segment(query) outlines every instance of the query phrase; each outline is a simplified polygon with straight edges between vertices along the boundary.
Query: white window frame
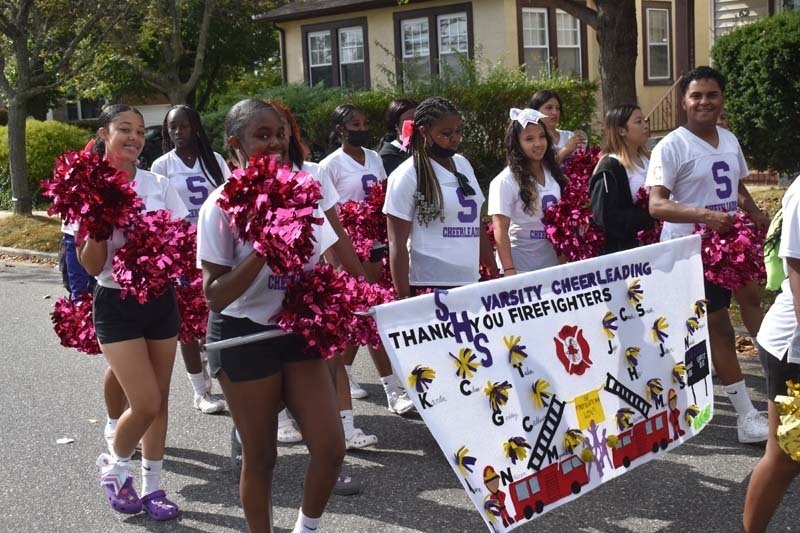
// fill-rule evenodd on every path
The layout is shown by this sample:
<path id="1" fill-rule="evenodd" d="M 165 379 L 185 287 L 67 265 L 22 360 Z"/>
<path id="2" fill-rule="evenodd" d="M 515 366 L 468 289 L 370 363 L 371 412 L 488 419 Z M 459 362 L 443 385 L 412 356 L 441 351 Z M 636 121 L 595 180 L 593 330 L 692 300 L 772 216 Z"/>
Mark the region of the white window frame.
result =
<path id="1" fill-rule="evenodd" d="M 574 31 L 577 36 L 577 43 L 567 45 L 563 44 L 561 39 L 557 39 L 557 48 L 555 54 L 556 58 L 559 58 L 559 49 L 573 49 L 577 50 L 577 56 L 578 60 L 576 74 L 581 77 L 583 67 L 582 62 L 582 52 L 581 27 L 579 19 L 560 9 L 556 9 L 556 14 L 562 14 L 570 16 L 574 21 L 574 27 L 569 31 Z M 556 15 L 556 30 L 558 33 L 558 18 Z M 548 45 L 550 41 L 548 35 Z"/>
<path id="2" fill-rule="evenodd" d="M 365 48 L 363 27 L 359 26 L 353 26 L 349 27 L 345 27 L 337 29 L 337 41 L 339 48 L 339 64 L 347 64 L 364 63 L 365 58 L 364 49 Z M 344 50 L 359 50 L 359 45 L 351 45 L 343 46 L 342 34 L 347 32 L 359 33 L 361 37 L 360 50 L 360 54 L 361 58 L 359 59 L 348 61 L 343 60 L 344 54 Z"/>
<path id="3" fill-rule="evenodd" d="M 548 18 L 549 14 L 547 8 L 538 8 L 522 7 L 522 13 L 523 51 L 526 49 L 544 49 L 546 58 L 545 65 L 546 71 L 549 76 L 551 63 L 550 56 L 550 47 L 549 22 Z M 525 45 L 525 39 L 528 30 L 539 31 L 535 28 L 525 28 L 525 13 L 540 13 L 544 15 L 544 32 L 545 42 L 544 46 L 535 44 Z"/>
<path id="4" fill-rule="evenodd" d="M 439 53 L 439 64 L 443 64 L 442 57 L 446 55 L 463 54 L 469 54 L 469 29 L 468 25 L 469 21 L 468 15 L 466 11 L 462 11 L 438 15 L 436 16 L 437 34 L 437 41 Z M 445 52 L 442 43 L 443 33 L 441 30 L 441 22 L 446 19 L 451 19 L 460 21 L 462 18 L 465 26 L 465 41 L 463 50 L 459 49 L 452 51 L 449 50 Z M 440 75 L 442 75 L 441 68 L 440 66 Z"/>
<path id="5" fill-rule="evenodd" d="M 308 60 L 309 68 L 323 67 L 328 66 L 333 66 L 333 55 L 331 34 L 330 30 L 323 30 L 321 31 L 315 31 L 307 33 Z M 328 37 L 330 55 L 331 59 L 330 61 L 323 63 L 314 63 L 314 54 L 316 50 L 312 46 L 312 39 L 316 37 Z"/>
<path id="6" fill-rule="evenodd" d="M 426 17 L 417 17 L 419 18 L 402 19 L 400 25 L 401 33 L 400 37 L 401 43 L 402 59 L 412 59 L 424 57 L 430 58 L 430 44 L 431 34 L 429 26 L 429 19 Z M 417 25 L 415 24 L 423 24 L 426 26 L 427 38 L 427 48 L 424 53 L 415 54 L 413 50 L 410 53 L 406 48 L 405 31 L 407 26 Z M 418 34 L 413 34 L 412 41 L 416 36 Z M 419 39 L 420 45 L 421 48 L 421 39 Z M 420 31 L 419 35 L 421 36 L 422 32 Z M 412 42 L 412 48 L 415 43 Z"/>
<path id="7" fill-rule="evenodd" d="M 647 60 L 647 70 L 646 77 L 648 81 L 663 81 L 672 79 L 671 44 L 670 40 L 671 30 L 671 10 L 667 8 L 646 7 L 645 10 L 645 29 L 646 33 L 645 37 Z M 651 43 L 650 38 L 650 17 L 652 12 L 663 12 L 666 20 L 666 43 Z M 658 46 L 666 47 L 667 53 L 667 71 L 666 76 L 652 74 L 652 69 L 653 63 L 651 59 L 651 47 Z"/>

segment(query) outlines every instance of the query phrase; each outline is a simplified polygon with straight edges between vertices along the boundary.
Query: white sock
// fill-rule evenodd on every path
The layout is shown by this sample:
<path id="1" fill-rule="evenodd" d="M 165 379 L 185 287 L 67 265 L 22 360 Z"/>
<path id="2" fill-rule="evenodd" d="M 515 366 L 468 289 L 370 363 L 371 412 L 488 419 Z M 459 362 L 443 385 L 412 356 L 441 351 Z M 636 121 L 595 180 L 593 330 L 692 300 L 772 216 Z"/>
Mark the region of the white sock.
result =
<path id="1" fill-rule="evenodd" d="M 318 531 L 322 517 L 312 518 L 306 516 L 301 509 L 298 513 L 298 517 L 292 533 L 314 533 Z"/>
<path id="2" fill-rule="evenodd" d="M 382 384 L 387 395 L 391 392 L 400 392 L 400 387 L 399 382 L 395 374 L 393 373 L 386 376 L 380 378 Z"/>
<path id="3" fill-rule="evenodd" d="M 116 428 L 118 421 L 118 419 L 107 418 L 107 422 L 104 429 L 104 435 L 107 435 L 106 436 L 115 434 Z"/>
<path id="4" fill-rule="evenodd" d="M 343 410 L 339 412 L 341 417 L 344 433 L 346 438 L 351 435 L 354 430 L 353 410 Z"/>
<path id="5" fill-rule="evenodd" d="M 159 490 L 161 472 L 162 468 L 163 460 L 150 460 L 143 458 L 141 463 L 142 469 L 142 494 L 143 496 Z"/>
<path id="6" fill-rule="evenodd" d="M 736 412 L 739 417 L 743 417 L 749 414 L 755 410 L 748 393 L 744 380 L 723 387 Z"/>
<path id="7" fill-rule="evenodd" d="M 278 427 L 280 428 L 289 426 L 293 424 L 293 420 L 289 413 L 288 408 L 279 411 L 278 418 Z"/>
<path id="8" fill-rule="evenodd" d="M 187 373 L 196 397 L 201 397 L 208 392 L 208 384 L 202 371 L 196 374 Z"/>

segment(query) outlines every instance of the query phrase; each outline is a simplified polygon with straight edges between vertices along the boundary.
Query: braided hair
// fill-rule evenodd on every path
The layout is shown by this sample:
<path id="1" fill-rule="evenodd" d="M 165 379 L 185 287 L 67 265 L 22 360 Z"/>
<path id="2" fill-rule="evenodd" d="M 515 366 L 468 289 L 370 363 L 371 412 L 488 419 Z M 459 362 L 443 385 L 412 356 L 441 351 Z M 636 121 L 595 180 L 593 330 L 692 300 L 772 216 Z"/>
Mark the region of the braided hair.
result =
<path id="1" fill-rule="evenodd" d="M 527 162 L 528 161 L 519 141 L 519 137 L 525 128 L 516 120 L 512 120 L 507 128 L 504 140 L 507 154 L 507 164 L 520 189 L 520 199 L 523 204 L 523 211 L 530 215 L 535 215 L 538 197 L 534 176 L 530 172 Z M 561 167 L 556 161 L 555 152 L 552 148 L 553 144 L 552 139 L 545 127 L 541 125 L 547 142 L 547 146 L 542 161 L 542 165 L 562 188 L 566 183 Z"/>
<path id="2" fill-rule="evenodd" d="M 169 135 L 168 120 L 171 114 L 184 113 L 187 117 L 192 128 L 195 133 L 194 141 L 198 154 L 198 160 L 202 171 L 207 180 L 216 186 L 220 186 L 224 181 L 224 177 L 221 169 L 213 151 L 211 144 L 203 127 L 199 113 L 191 107 L 186 105 L 181 104 L 179 105 L 174 105 L 165 116 L 162 126 L 162 147 L 163 153 L 167 153 L 174 149 L 174 145 L 171 136 Z"/>
<path id="3" fill-rule="evenodd" d="M 121 113 L 132 111 L 143 118 L 142 113 L 137 109 L 131 106 L 124 104 L 113 104 L 104 107 L 97 121 L 97 132 L 102 128 L 108 130 L 111 125 Z M 91 151 L 105 157 L 106 150 L 105 143 L 98 133 Z"/>
<path id="4" fill-rule="evenodd" d="M 417 178 L 417 189 L 415 193 L 417 220 L 426 226 L 433 220 L 437 218 L 444 222 L 443 198 L 441 186 L 432 165 L 428 151 L 428 140 L 418 129 L 423 126 L 429 128 L 444 116 L 449 113 L 461 115 L 452 102 L 442 97 L 435 96 L 426 99 L 417 106 L 414 117 L 414 127 L 410 142 L 410 148 L 413 159 L 413 164 Z M 459 177 L 459 186 L 463 180 Z M 460 173 L 456 173 L 457 178 Z"/>

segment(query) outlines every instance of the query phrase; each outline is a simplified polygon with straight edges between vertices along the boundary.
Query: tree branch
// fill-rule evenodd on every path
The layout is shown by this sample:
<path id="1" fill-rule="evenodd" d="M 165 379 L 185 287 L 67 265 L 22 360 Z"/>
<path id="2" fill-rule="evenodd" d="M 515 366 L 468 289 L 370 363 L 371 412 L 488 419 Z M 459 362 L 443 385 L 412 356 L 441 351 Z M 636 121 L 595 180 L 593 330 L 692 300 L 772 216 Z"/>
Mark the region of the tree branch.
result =
<path id="1" fill-rule="evenodd" d="M 6 64 L 6 60 L 4 55 L 0 53 L 0 89 L 3 93 L 5 97 L 7 103 L 16 96 L 15 90 L 13 90 L 5 73 Z"/>
<path id="2" fill-rule="evenodd" d="M 183 86 L 188 92 L 195 88 L 202 74 L 206 55 L 209 29 L 211 17 L 215 7 L 215 0 L 206 0 L 202 23 L 199 34 L 198 41 L 195 53 L 195 60 L 191 76 Z"/>
<path id="3" fill-rule="evenodd" d="M 571 0 L 554 0 L 554 6 L 564 11 L 577 18 L 586 25 L 596 29 L 598 13 L 597 11 L 588 7 L 579 1 Z"/>

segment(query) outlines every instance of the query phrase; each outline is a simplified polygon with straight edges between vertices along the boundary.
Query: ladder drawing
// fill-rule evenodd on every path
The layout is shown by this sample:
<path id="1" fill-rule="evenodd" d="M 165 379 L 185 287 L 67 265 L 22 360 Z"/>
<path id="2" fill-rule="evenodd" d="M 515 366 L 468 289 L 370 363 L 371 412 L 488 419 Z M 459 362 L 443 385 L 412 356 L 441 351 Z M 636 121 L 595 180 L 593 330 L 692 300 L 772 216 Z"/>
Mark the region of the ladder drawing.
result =
<path id="1" fill-rule="evenodd" d="M 647 419 L 651 405 L 649 402 L 628 388 L 613 376 L 609 373 L 607 373 L 607 380 L 604 389 L 612 394 L 616 395 L 635 409 L 639 411 Z"/>
<path id="2" fill-rule="evenodd" d="M 556 431 L 560 423 L 564 411 L 565 403 L 559 400 L 553 395 L 543 423 L 535 444 L 533 448 L 531 458 L 528 465 L 538 471 L 547 455 Z"/>

